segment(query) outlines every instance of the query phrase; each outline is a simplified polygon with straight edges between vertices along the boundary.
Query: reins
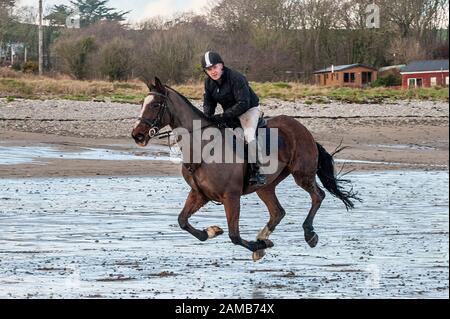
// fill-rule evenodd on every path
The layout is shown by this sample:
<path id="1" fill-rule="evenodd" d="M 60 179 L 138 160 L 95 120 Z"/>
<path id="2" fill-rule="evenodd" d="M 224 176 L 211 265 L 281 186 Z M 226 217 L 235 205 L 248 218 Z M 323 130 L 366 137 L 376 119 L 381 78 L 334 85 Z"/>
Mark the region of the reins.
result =
<path id="1" fill-rule="evenodd" d="M 163 119 L 166 114 L 168 108 L 167 101 L 169 98 L 168 94 L 163 94 L 156 92 L 150 92 L 149 95 L 159 96 L 163 98 L 163 103 L 159 103 L 160 108 L 155 119 L 151 121 L 141 117 L 137 119 L 150 127 L 149 134 L 151 138 L 156 138 L 160 139 L 167 138 L 167 140 L 170 151 L 172 151 L 170 141 L 173 131 L 167 131 L 160 133 L 158 133 L 160 129 L 160 125 Z M 189 171 L 198 190 L 205 198 L 208 198 L 203 191 L 199 186 L 195 174 L 196 169 L 189 168 L 186 164 L 184 164 L 188 171 Z M 221 125 L 216 123 L 210 123 L 210 124 L 203 126 L 198 129 L 192 130 L 185 133 L 179 133 L 178 135 L 188 134 L 214 126 L 221 127 Z M 170 117 L 170 122 L 173 122 L 173 114 L 169 111 L 168 113 Z M 212 200 L 210 200 L 213 204 L 220 206 L 223 204 Z"/>
<path id="2" fill-rule="evenodd" d="M 138 120 L 144 123 L 151 128 L 149 133 L 152 138 L 157 138 L 161 139 L 167 137 L 169 138 L 174 131 L 166 131 L 158 134 L 160 128 L 159 126 L 166 113 L 168 108 L 167 104 L 167 100 L 170 98 L 166 95 L 156 92 L 150 92 L 149 95 L 159 96 L 164 98 L 164 102 L 158 105 L 162 108 L 158 112 L 156 117 L 152 122 L 146 119 L 141 117 L 138 118 Z M 220 127 L 220 124 L 214 123 L 210 123 L 210 124 L 203 126 L 198 129 L 189 131 L 186 133 L 190 134 L 196 131 L 211 127 L 216 126 Z M 171 118 L 170 123 L 173 120 L 172 113 L 168 112 Z M 152 132 L 153 129 L 153 134 Z M 178 134 L 181 135 L 183 134 Z"/>

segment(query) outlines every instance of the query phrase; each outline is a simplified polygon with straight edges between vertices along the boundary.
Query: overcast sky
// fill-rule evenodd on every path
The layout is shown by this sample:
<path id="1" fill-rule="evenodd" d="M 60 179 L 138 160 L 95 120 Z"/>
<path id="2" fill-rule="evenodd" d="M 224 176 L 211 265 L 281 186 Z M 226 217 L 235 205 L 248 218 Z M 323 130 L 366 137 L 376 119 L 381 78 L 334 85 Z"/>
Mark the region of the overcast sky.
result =
<path id="1" fill-rule="evenodd" d="M 120 0 L 109 0 L 109 6 L 120 10 L 121 11 L 131 11 L 127 17 L 133 22 L 136 22 L 149 17 L 161 15 L 171 17 L 174 13 L 186 11 L 193 11 L 198 12 L 212 0 L 126 0 L 128 1 Z M 44 0 L 44 8 L 58 4 L 70 4 L 70 0 Z M 19 5 L 38 6 L 38 0 L 19 0 Z"/>

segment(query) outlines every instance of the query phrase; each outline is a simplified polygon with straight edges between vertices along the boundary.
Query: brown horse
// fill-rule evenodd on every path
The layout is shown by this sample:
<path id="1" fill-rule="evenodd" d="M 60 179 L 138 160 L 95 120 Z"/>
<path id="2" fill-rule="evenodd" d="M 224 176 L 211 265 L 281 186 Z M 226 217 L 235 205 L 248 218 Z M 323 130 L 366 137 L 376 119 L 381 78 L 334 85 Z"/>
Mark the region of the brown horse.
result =
<path id="1" fill-rule="evenodd" d="M 305 239 L 311 248 L 318 244 L 318 235 L 314 232 L 313 220 L 326 194 L 316 182 L 316 174 L 326 189 L 333 195 L 343 201 L 347 210 L 354 207 L 352 199 L 358 199 L 352 190 L 344 191 L 341 184 L 348 181 L 338 179 L 335 174 L 333 158 L 320 144 L 316 143 L 310 132 L 299 121 L 287 116 L 278 116 L 267 120 L 267 128 L 277 128 L 279 137 L 278 160 L 276 172 L 267 176 L 267 183 L 263 186 L 246 185 L 247 163 L 190 163 L 185 161 L 182 167 L 182 175 L 192 189 L 178 218 L 179 226 L 203 242 L 224 233 L 219 226 L 212 226 L 202 230 L 194 228 L 188 221 L 191 216 L 211 200 L 224 204 L 228 227 L 229 236 L 233 244 L 240 245 L 252 251 L 254 261 L 264 257 L 265 249 L 274 246 L 268 238 L 285 215 L 285 211 L 278 200 L 275 191 L 277 185 L 291 174 L 297 185 L 310 194 L 312 204 L 303 226 Z M 193 134 L 195 129 L 193 124 L 195 120 L 201 124 L 201 130 L 216 126 L 207 117 L 178 92 L 163 84 L 157 77 L 154 84 L 148 84 L 150 92 L 143 104 L 140 117 L 132 132 L 132 136 L 137 144 L 144 148 L 162 127 L 169 126 L 173 129 L 182 128 Z M 254 192 L 257 194 L 267 207 L 270 215 L 268 223 L 258 234 L 255 241 L 248 241 L 241 238 L 239 229 L 240 197 Z M 194 153 L 193 141 L 191 137 L 190 154 Z"/>

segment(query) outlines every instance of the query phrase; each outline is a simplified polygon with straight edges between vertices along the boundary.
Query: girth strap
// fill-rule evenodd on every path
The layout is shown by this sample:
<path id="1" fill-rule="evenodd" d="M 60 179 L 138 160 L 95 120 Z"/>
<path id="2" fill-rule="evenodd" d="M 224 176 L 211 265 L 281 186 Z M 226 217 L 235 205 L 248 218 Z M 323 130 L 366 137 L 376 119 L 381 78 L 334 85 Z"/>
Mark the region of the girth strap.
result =
<path id="1" fill-rule="evenodd" d="M 214 204 L 218 206 L 224 205 L 223 204 L 210 199 L 206 195 L 200 187 L 196 176 L 195 173 L 197 169 L 201 166 L 201 162 L 199 165 L 194 165 L 183 163 L 183 165 L 188 171 L 192 177 L 192 178 L 197 189 L 202 196 L 208 199 Z"/>

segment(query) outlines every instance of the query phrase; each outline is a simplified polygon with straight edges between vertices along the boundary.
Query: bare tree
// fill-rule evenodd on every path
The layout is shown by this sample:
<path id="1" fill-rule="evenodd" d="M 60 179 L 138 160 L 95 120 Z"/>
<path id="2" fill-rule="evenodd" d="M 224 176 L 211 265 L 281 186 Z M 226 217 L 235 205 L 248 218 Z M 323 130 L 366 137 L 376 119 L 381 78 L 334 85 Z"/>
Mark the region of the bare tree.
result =
<path id="1" fill-rule="evenodd" d="M 12 16 L 12 8 L 13 8 L 15 4 L 15 0 L 0 0 L 0 45 L 3 43 L 6 33 L 8 30 L 12 19 L 11 14 Z"/>
<path id="2" fill-rule="evenodd" d="M 406 38 L 415 33 L 421 34 L 425 30 L 433 29 L 442 27 L 443 20 L 445 17 L 441 13 L 448 10 L 448 0 L 399 0 L 395 1 L 385 0 L 381 0 L 380 3 L 383 9 L 383 13 L 387 18 L 398 30 L 402 38 Z"/>
<path id="3" fill-rule="evenodd" d="M 167 81 L 173 83 L 180 83 L 188 79 L 192 78 L 195 73 L 196 64 L 198 64 L 200 54 L 206 50 L 206 44 L 202 42 L 200 37 L 191 29 L 182 27 L 176 27 L 168 31 L 159 31 L 149 34 L 145 34 L 144 38 L 137 49 L 137 59 L 136 57 L 137 74 L 142 78 L 146 80 L 150 80 L 155 76 L 160 77 L 163 81 Z"/>
<path id="4" fill-rule="evenodd" d="M 105 76 L 107 76 L 110 81 L 122 81 L 127 80 L 131 77 L 134 63 L 134 58 L 133 54 L 134 50 L 134 43 L 128 40 L 120 38 L 114 38 L 102 47 L 99 53 L 101 61 L 100 68 L 101 73 Z"/>
<path id="5" fill-rule="evenodd" d="M 62 61 L 61 66 L 63 71 L 67 72 L 75 78 L 81 80 L 88 79 L 90 67 L 92 65 L 91 54 L 96 48 L 95 38 L 91 37 L 80 37 L 77 39 L 73 38 L 67 38 L 63 40 L 62 39 L 57 42 L 54 49 Z"/>
<path id="6" fill-rule="evenodd" d="M 126 79 L 131 74 L 149 78 L 155 75 L 173 83 L 200 78 L 204 75 L 200 66 L 200 57 L 207 50 L 219 51 L 225 59 L 226 64 L 244 72 L 250 80 L 266 81 L 279 80 L 294 80 L 309 81 L 314 70 L 335 64 L 365 63 L 380 67 L 393 63 L 405 63 L 412 59 L 425 58 L 448 58 L 448 0 L 377 0 L 381 13 L 381 28 L 368 29 L 366 25 L 367 16 L 366 9 L 374 0 L 213 0 L 201 16 L 191 12 L 174 15 L 170 18 L 157 17 L 141 22 L 135 30 L 118 22 L 101 21 L 78 30 L 63 31 L 57 28 L 44 34 L 50 34 L 49 42 L 59 35 L 55 48 L 76 43 L 85 38 L 94 38 L 97 49 L 85 52 L 85 61 L 89 66 L 82 76 L 92 78 Z M 0 24 L 0 36 L 5 33 L 11 40 L 25 39 L 17 34 L 24 23 L 6 26 Z M 67 53 L 60 50 L 52 50 L 56 62 L 60 61 L 60 65 L 67 66 Z M 60 26 L 67 8 L 55 8 Z M 106 5 L 106 0 L 81 0 L 77 2 Z M 115 38 L 126 39 L 126 41 L 112 40 Z M 74 72 L 65 67 L 66 72 Z"/>

